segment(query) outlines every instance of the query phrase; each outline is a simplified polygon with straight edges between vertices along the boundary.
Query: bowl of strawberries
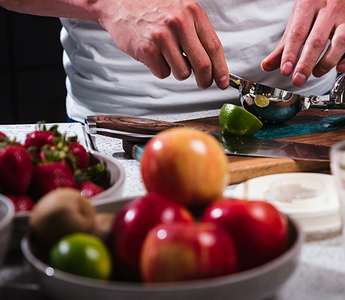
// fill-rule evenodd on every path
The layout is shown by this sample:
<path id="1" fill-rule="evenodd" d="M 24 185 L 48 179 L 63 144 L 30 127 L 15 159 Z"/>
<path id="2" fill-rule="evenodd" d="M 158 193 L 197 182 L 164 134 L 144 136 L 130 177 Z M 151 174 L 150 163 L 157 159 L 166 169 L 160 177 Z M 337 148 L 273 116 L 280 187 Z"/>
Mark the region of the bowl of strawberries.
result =
<path id="1" fill-rule="evenodd" d="M 121 197 L 125 177 L 125 173 L 121 164 L 112 157 L 95 151 L 88 152 L 78 140 L 77 136 L 68 136 L 58 130 L 58 125 L 54 125 L 49 128 L 43 123 L 37 123 L 35 130 L 27 134 L 25 139 L 22 143 L 10 138 L 4 133 L 0 131 L 0 192 L 10 199 L 13 203 L 15 208 L 14 229 L 12 241 L 13 247 L 18 248 L 22 236 L 27 229 L 27 221 L 31 211 L 40 198 L 52 190 L 63 187 L 70 187 L 78 189 L 82 195 L 88 197 L 93 205 L 97 206 L 98 201 L 107 198 L 115 199 Z"/>

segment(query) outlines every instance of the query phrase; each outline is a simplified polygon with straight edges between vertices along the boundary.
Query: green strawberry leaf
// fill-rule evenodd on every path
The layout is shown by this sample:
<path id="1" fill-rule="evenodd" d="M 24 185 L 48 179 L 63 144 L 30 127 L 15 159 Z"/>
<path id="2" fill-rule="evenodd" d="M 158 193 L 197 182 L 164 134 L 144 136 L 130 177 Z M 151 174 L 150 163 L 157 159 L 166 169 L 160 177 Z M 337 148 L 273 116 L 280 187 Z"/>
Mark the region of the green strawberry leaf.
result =
<path id="1" fill-rule="evenodd" d="M 78 182 L 85 180 L 90 180 L 93 182 L 95 182 L 100 179 L 101 175 L 102 177 L 103 175 L 106 170 L 105 166 L 103 164 L 99 163 L 97 164 L 89 167 L 89 168 L 82 170 L 76 170 L 76 172 L 74 174 L 74 179 L 77 183 Z"/>

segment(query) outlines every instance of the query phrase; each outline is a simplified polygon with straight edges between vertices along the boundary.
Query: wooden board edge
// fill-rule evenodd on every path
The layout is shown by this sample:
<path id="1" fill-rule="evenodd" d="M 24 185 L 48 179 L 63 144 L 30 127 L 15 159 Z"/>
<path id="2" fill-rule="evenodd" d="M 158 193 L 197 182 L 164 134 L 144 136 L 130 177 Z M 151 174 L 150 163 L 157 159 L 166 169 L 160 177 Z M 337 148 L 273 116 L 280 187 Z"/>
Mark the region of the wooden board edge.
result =
<path id="1" fill-rule="evenodd" d="M 259 158 L 254 161 L 249 160 L 245 161 L 230 162 L 228 166 L 228 185 L 238 184 L 257 177 L 268 175 L 284 173 L 301 172 L 318 172 L 328 170 L 330 169 L 330 163 L 328 162 L 307 161 L 299 160 L 286 159 L 272 158 Z"/>

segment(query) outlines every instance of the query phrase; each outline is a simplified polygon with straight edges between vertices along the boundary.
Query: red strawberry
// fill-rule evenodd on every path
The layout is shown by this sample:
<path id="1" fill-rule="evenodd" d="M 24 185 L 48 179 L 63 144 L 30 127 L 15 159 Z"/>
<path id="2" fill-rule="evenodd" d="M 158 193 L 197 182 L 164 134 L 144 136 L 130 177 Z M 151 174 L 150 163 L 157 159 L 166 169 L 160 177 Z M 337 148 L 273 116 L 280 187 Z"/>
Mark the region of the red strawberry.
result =
<path id="1" fill-rule="evenodd" d="M 27 195 L 23 195 L 7 194 L 6 196 L 13 202 L 15 209 L 15 213 L 17 214 L 24 213 L 30 211 L 31 211 L 34 206 L 34 203 L 32 199 Z"/>
<path id="2" fill-rule="evenodd" d="M 25 194 L 28 188 L 32 176 L 33 168 L 30 155 L 27 151 L 21 144 L 17 143 L 12 143 L 10 144 L 3 144 L 0 153 L 0 189 L 6 193 Z"/>
<path id="3" fill-rule="evenodd" d="M 81 195 L 88 197 L 91 197 L 96 195 L 104 191 L 104 188 L 98 185 L 96 182 L 100 180 L 105 173 L 105 166 L 99 163 L 95 165 L 94 165 L 82 170 L 78 169 L 75 171 L 74 175 L 74 179 L 78 188 L 81 190 Z"/>
<path id="4" fill-rule="evenodd" d="M 45 162 L 59 161 L 64 163 L 69 166 L 72 172 L 75 172 L 75 170 L 88 168 L 88 154 L 84 147 L 76 141 L 78 137 L 70 137 L 67 139 L 65 133 L 64 135 L 60 134 L 59 136 L 54 138 L 54 145 L 45 145 L 41 148 L 40 153 L 36 156 L 38 161 Z"/>
<path id="5" fill-rule="evenodd" d="M 27 148 L 32 147 L 36 147 L 38 151 L 39 150 L 45 145 L 53 145 L 54 143 L 54 138 L 57 137 L 61 136 L 61 134 L 58 130 L 58 125 L 53 126 L 48 130 L 43 122 L 38 122 L 36 128 L 36 130 L 28 134 L 25 141 L 24 146 Z"/>
<path id="6" fill-rule="evenodd" d="M 26 138 L 24 145 L 26 148 L 33 147 L 33 146 L 38 148 L 36 149 L 41 149 L 45 144 L 53 145 L 53 141 L 55 136 L 54 133 L 48 131 L 44 131 L 36 130 L 36 131 L 29 133 Z"/>
<path id="7" fill-rule="evenodd" d="M 5 137 L 6 139 L 7 135 L 5 133 L 1 132 L 0 133 L 0 137 Z"/>
<path id="8" fill-rule="evenodd" d="M 39 164 L 34 168 L 32 176 L 31 184 L 29 188 L 29 194 L 33 197 L 34 201 L 38 200 L 41 197 L 50 191 L 60 187 L 75 187 L 76 185 L 71 171 L 64 163 L 60 162 L 52 162 L 44 164 Z"/>
<path id="9" fill-rule="evenodd" d="M 84 147 L 80 143 L 76 142 L 70 142 L 69 149 L 77 159 L 77 163 L 76 161 L 77 166 L 76 167 L 81 170 L 86 169 L 89 167 L 89 160 L 88 153 Z"/>
<path id="10" fill-rule="evenodd" d="M 86 197 L 91 197 L 96 195 L 104 191 L 104 189 L 96 184 L 89 180 L 84 180 L 77 183 L 77 188 L 81 190 L 81 195 L 85 196 Z"/>

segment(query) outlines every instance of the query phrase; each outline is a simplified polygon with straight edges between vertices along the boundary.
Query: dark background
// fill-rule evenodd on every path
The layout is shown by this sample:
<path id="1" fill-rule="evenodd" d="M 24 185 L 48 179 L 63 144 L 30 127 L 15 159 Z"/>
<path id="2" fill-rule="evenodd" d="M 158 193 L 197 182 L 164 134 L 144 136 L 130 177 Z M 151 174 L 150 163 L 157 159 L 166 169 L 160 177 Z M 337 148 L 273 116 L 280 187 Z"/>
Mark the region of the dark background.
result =
<path id="1" fill-rule="evenodd" d="M 0 6 L 0 124 L 33 124 L 39 121 L 53 122 L 66 122 L 67 118 L 65 110 L 65 99 L 66 95 L 65 82 L 65 73 L 62 64 L 62 48 L 60 42 L 60 36 L 61 24 L 58 18 L 41 17 L 10 12 Z"/>

